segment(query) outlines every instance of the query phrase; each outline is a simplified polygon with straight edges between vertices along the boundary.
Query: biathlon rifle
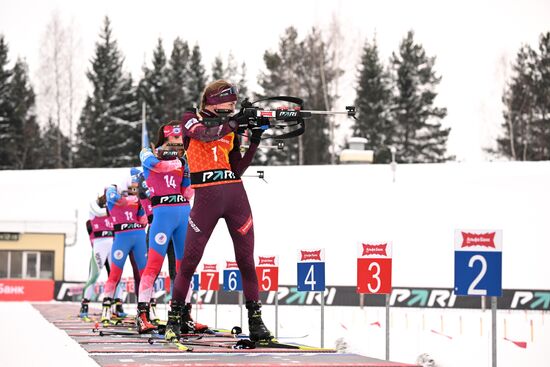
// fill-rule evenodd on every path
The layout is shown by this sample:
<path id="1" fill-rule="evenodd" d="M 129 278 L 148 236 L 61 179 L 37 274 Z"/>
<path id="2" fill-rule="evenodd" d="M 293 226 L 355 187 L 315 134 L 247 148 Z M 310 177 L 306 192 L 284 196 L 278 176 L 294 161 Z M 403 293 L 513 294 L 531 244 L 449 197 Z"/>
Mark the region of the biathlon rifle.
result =
<path id="1" fill-rule="evenodd" d="M 346 106 L 344 111 L 303 110 L 303 106 L 304 102 L 301 98 L 289 96 L 277 96 L 275 97 L 267 97 L 251 102 L 247 98 L 241 102 L 241 111 L 236 115 L 239 125 L 237 132 L 242 135 L 249 129 L 253 130 L 259 128 L 272 130 L 272 134 L 267 136 L 262 137 L 262 140 L 269 139 L 276 139 L 279 150 L 285 146 L 283 140 L 301 136 L 305 131 L 305 120 L 309 119 L 316 115 L 333 115 L 344 114 L 355 119 L 356 110 L 354 106 Z M 218 116 L 213 118 L 204 118 L 203 123 L 209 126 L 218 126 L 228 120 L 232 111 L 224 110 L 217 110 Z M 264 109 L 256 104 L 263 102 L 268 103 L 275 102 L 285 102 L 295 105 L 292 107 L 285 106 L 272 109 Z"/>

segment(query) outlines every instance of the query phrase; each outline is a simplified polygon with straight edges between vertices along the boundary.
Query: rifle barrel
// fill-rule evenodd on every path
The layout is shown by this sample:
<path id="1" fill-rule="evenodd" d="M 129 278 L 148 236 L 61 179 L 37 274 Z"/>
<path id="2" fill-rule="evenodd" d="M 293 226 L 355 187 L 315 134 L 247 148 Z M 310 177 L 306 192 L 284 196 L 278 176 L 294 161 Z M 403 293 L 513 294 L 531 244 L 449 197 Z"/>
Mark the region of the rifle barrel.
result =
<path id="1" fill-rule="evenodd" d="M 313 110 L 301 110 L 301 112 L 305 112 L 313 114 L 323 115 L 342 114 L 346 114 L 346 115 L 350 112 L 346 111 L 331 111 Z"/>

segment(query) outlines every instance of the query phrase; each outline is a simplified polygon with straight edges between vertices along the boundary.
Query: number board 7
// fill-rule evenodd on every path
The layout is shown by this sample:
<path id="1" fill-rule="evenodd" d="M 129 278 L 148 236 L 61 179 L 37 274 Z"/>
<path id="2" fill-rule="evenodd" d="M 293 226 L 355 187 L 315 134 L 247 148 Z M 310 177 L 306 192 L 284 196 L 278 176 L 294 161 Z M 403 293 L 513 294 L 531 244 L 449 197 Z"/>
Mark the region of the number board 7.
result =
<path id="1" fill-rule="evenodd" d="M 207 290 L 218 291 L 220 287 L 219 286 L 219 273 L 217 270 L 217 264 L 203 264 L 204 268 L 200 275 L 200 290 Z"/>

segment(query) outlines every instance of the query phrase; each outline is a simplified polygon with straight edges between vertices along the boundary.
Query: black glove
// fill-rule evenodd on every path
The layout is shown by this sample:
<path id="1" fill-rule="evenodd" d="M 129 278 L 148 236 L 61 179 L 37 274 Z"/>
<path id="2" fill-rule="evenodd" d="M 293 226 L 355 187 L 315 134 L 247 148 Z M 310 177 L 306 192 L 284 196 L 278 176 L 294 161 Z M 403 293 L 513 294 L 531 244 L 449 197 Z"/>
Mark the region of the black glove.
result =
<path id="1" fill-rule="evenodd" d="M 248 124 L 249 118 L 249 117 L 244 114 L 244 109 L 241 109 L 241 110 L 229 119 L 234 121 L 239 125 L 244 125 Z"/>
<path id="2" fill-rule="evenodd" d="M 148 189 L 144 176 L 140 175 L 139 181 L 138 184 L 138 195 L 140 199 L 146 199 L 147 197 L 147 193 Z"/>
<path id="3" fill-rule="evenodd" d="M 252 132 L 250 139 L 251 143 L 256 144 L 260 144 L 261 138 L 261 137 L 263 133 L 267 127 L 264 127 L 265 125 L 264 126 L 256 127 L 251 130 Z"/>

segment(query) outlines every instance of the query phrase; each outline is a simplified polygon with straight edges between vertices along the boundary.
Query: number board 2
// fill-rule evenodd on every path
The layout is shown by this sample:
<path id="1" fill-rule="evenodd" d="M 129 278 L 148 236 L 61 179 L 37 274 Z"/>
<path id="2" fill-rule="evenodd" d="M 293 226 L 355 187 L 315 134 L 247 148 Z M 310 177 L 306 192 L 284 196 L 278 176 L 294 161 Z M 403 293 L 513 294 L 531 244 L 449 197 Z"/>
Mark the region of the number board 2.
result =
<path id="1" fill-rule="evenodd" d="M 223 291 L 243 291 L 242 282 L 242 278 L 241 273 L 236 262 L 232 261 L 226 261 L 226 267 L 223 272 Z"/>
<path id="2" fill-rule="evenodd" d="M 501 296 L 502 292 L 502 230 L 456 230 L 454 238 L 455 254 L 455 267 L 454 271 L 455 285 L 454 289 L 456 295 L 485 296 Z"/>
<path id="3" fill-rule="evenodd" d="M 203 264 L 204 269 L 200 274 L 200 289 L 205 290 L 218 291 L 220 287 L 219 286 L 219 273 L 217 270 L 217 264 Z"/>
<path id="4" fill-rule="evenodd" d="M 277 256 L 258 256 L 256 263 L 256 272 L 258 280 L 259 291 L 278 291 L 278 272 L 279 274 L 278 260 Z"/>
<path id="5" fill-rule="evenodd" d="M 297 277 L 297 291 L 309 291 L 320 292 L 325 291 L 325 272 L 324 249 L 315 249 L 311 250 L 298 250 Z"/>
<path id="6" fill-rule="evenodd" d="M 392 288 L 392 244 L 389 242 L 368 242 L 360 244 L 357 262 L 357 293 L 376 294 L 391 294 Z"/>

